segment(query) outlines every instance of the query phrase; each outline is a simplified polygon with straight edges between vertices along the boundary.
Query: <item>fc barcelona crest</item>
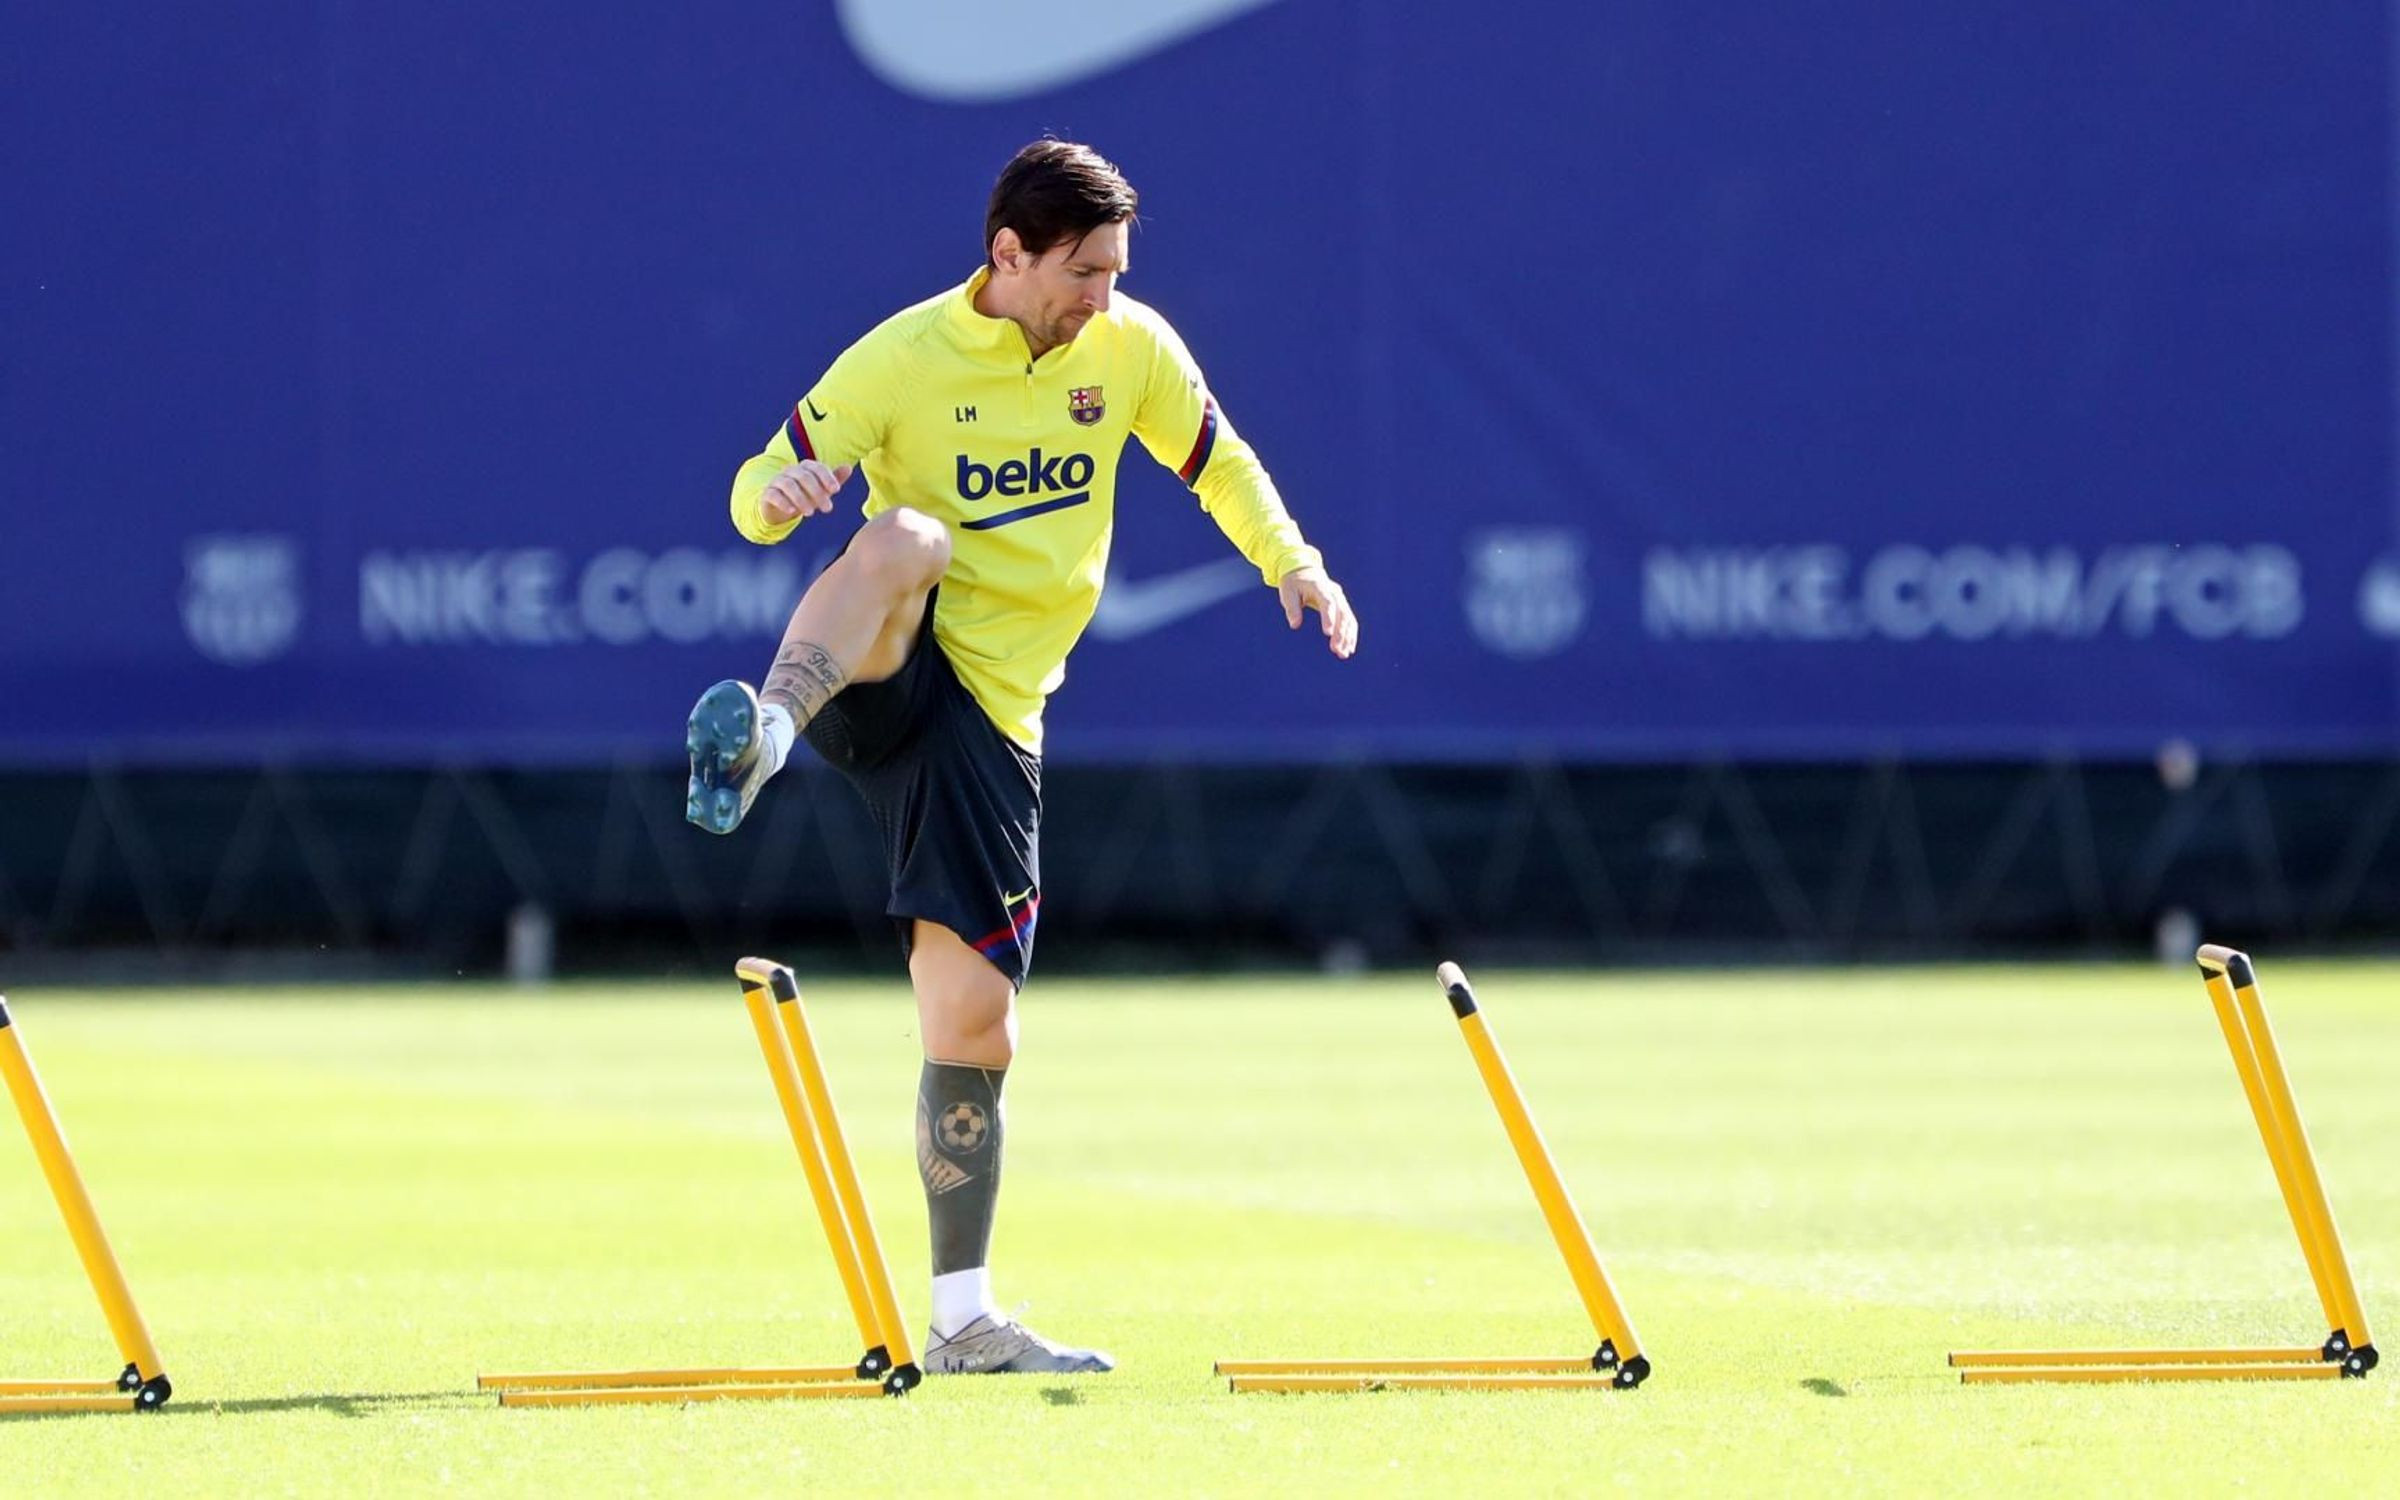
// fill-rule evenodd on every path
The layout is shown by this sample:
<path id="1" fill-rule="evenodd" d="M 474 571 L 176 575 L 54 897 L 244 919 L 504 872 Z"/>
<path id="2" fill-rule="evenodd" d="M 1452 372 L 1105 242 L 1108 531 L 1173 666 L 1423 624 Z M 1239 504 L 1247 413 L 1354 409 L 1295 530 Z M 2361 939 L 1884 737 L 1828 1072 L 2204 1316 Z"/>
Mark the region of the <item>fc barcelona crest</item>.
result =
<path id="1" fill-rule="evenodd" d="M 1071 417 L 1077 424 L 1087 426 L 1094 425 L 1101 421 L 1105 413 L 1102 388 L 1095 386 L 1086 388 L 1072 388 L 1069 392 L 1069 408 Z"/>

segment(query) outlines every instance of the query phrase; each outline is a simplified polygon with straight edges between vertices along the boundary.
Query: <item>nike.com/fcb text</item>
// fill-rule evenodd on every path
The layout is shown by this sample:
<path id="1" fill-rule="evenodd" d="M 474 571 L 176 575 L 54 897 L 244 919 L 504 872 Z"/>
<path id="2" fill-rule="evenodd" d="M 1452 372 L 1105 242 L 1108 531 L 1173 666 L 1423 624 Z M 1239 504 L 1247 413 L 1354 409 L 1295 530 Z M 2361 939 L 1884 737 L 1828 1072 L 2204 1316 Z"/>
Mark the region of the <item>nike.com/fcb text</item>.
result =
<path id="1" fill-rule="evenodd" d="M 2270 544 L 2151 544 L 2108 547 L 2089 554 L 2068 547 L 1894 545 L 1868 554 L 1861 568 L 1846 547 L 1819 544 L 1760 548 L 1654 549 L 1643 558 L 1643 631 L 1653 639 L 1798 641 L 2142 637 L 2171 633 L 2202 640 L 2280 638 L 2299 628 L 2304 608 L 2300 562 L 2288 549 Z"/>

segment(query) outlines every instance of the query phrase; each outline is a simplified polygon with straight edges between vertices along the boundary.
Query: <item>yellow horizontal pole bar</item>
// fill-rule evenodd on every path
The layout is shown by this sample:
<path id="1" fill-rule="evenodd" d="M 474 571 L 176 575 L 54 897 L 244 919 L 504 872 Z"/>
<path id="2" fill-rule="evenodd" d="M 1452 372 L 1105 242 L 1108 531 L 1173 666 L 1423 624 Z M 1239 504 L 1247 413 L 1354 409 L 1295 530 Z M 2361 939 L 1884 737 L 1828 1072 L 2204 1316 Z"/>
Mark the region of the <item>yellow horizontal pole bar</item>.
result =
<path id="1" fill-rule="evenodd" d="M 1613 1376 L 1594 1373 L 1579 1375 L 1551 1374 L 1513 1374 L 1269 1375 L 1232 1377 L 1228 1383 L 1235 1392 L 1355 1392 L 1385 1390 L 1603 1390 L 1617 1388 Z"/>
<path id="2" fill-rule="evenodd" d="M 2256 1363 L 2302 1363 L 2320 1360 L 2322 1351 L 2313 1347 L 2279 1347 L 2275 1348 L 2216 1348 L 2128 1350 L 1984 1351 L 1953 1352 L 1948 1363 L 1957 1368 L 2096 1365 L 2206 1365 Z"/>
<path id="3" fill-rule="evenodd" d="M 1961 1384 L 2050 1383 L 2121 1383 L 2264 1380 L 2332 1380 L 2342 1378 L 2341 1365 L 2321 1362 L 2302 1364 L 2241 1364 L 2162 1366 L 2086 1366 L 2063 1368 L 1991 1368 L 1962 1370 Z"/>
<path id="4" fill-rule="evenodd" d="M 63 1379 L 0 1379 L 0 1395 L 69 1394 L 96 1394 L 119 1393 L 129 1396 L 115 1380 Z"/>
<path id="5" fill-rule="evenodd" d="M 1518 1357 L 1340 1359 L 1300 1360 L 1223 1360 L 1215 1363 L 1214 1370 L 1219 1376 L 1330 1373 L 1500 1373 L 1504 1372 L 1595 1373 L 1590 1357 L 1527 1356 Z"/>
<path id="6" fill-rule="evenodd" d="M 20 1395 L 0 1396 L 0 1414 L 82 1413 L 87 1412 L 133 1412 L 137 1410 L 136 1399 L 129 1394 L 120 1393 L 112 1396 L 90 1395 Z"/>
<path id="7" fill-rule="evenodd" d="M 501 1392 L 498 1403 L 505 1407 L 548 1407 L 620 1404 L 669 1404 L 740 1400 L 829 1399 L 881 1399 L 884 1395 L 881 1385 L 853 1380 L 845 1384 L 725 1385 L 678 1387 L 645 1387 L 584 1390 L 517 1390 Z"/>
<path id="8" fill-rule="evenodd" d="M 732 1367 L 613 1371 L 516 1373 L 478 1375 L 479 1390 L 589 1389 L 716 1385 L 782 1384 L 858 1380 L 854 1366 L 813 1366 L 748 1368 Z"/>

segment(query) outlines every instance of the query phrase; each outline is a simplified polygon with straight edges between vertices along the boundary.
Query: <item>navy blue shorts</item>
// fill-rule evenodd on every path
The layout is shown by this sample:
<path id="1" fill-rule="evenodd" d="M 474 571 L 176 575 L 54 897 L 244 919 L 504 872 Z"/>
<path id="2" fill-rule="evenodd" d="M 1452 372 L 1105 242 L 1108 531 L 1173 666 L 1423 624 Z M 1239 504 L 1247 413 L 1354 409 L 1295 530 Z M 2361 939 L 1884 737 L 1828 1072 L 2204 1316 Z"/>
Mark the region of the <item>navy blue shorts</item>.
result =
<path id="1" fill-rule="evenodd" d="M 1028 973 L 1039 906 L 1040 759 L 1000 731 L 962 683 L 933 633 L 933 598 L 905 666 L 889 680 L 848 685 L 804 728 L 805 739 L 864 797 L 884 840 L 891 890 L 887 912 L 897 923 L 904 955 L 910 947 L 913 920 L 924 919 L 954 931 L 1019 986 Z"/>

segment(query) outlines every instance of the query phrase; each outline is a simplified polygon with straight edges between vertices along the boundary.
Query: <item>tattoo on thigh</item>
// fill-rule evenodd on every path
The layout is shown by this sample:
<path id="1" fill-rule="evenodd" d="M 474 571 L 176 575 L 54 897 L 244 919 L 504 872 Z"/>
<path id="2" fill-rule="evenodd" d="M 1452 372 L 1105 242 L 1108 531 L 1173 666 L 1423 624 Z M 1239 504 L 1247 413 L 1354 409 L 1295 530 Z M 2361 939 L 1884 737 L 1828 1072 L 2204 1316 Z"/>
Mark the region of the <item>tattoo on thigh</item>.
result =
<path id="1" fill-rule="evenodd" d="M 783 705 L 797 723 L 806 724 L 847 684 L 847 675 L 827 650 L 814 642 L 786 642 L 759 692 L 762 702 Z"/>

